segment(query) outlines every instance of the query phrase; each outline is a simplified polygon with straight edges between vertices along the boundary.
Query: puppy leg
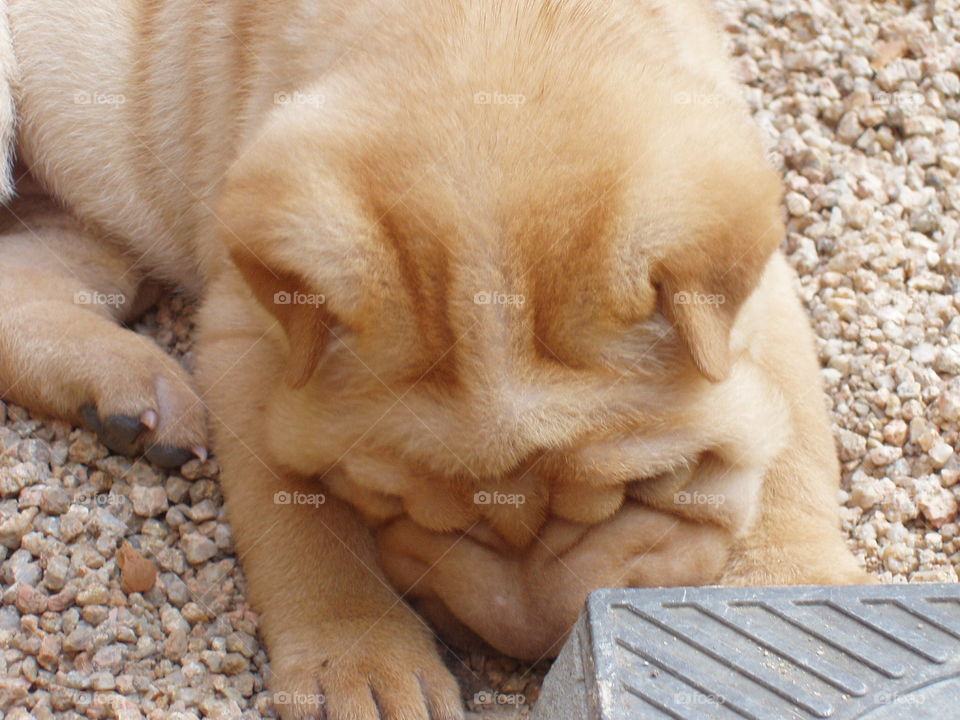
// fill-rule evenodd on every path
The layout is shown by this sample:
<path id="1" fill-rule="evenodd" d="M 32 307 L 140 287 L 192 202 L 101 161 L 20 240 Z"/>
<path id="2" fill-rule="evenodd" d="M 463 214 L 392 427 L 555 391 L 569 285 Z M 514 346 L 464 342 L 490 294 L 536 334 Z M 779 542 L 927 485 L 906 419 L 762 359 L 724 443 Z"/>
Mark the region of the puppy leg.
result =
<path id="1" fill-rule="evenodd" d="M 800 430 L 791 445 L 777 459 L 765 478 L 760 519 L 748 534 L 736 543 L 720 583 L 730 585 L 769 585 L 792 584 L 836 585 L 877 583 L 876 578 L 863 570 L 843 541 L 837 508 L 838 471 L 832 441 L 823 421 Z"/>
<path id="2" fill-rule="evenodd" d="M 833 447 L 828 435 L 826 446 L 818 453 L 799 438 L 778 459 L 766 477 L 760 519 L 750 533 L 735 545 L 732 557 L 721 582 L 730 585 L 810 584 L 824 585 L 871 584 L 878 581 L 862 569 L 843 541 L 838 519 L 836 494 L 838 472 L 832 454 Z"/>
<path id="3" fill-rule="evenodd" d="M 273 465 L 265 445 L 264 411 L 271 389 L 283 382 L 284 364 L 251 316 L 249 306 L 224 296 L 215 285 L 201 318 L 197 375 L 209 403 L 214 441 L 232 530 L 248 583 L 248 592 L 261 617 L 261 628 L 270 656 L 272 673 L 268 681 L 282 718 L 322 717 L 328 720 L 460 720 L 462 712 L 457 684 L 440 659 L 428 627 L 390 587 L 378 566 L 373 539 L 351 508 L 331 497 L 318 496 L 324 489 L 314 480 L 292 477 Z M 324 428 L 316 428 L 319 442 Z"/>
<path id="4" fill-rule="evenodd" d="M 766 307 L 771 321 L 765 331 L 763 345 L 757 348 L 757 361 L 787 400 L 791 411 L 792 435 L 785 449 L 773 463 L 764 479 L 759 520 L 750 533 L 736 544 L 722 581 L 726 584 L 749 585 L 782 584 L 871 584 L 877 580 L 863 570 L 845 544 L 840 527 L 838 507 L 839 468 L 820 381 L 812 333 L 798 300 L 787 293 L 781 292 L 768 296 Z M 776 257 L 773 277 L 783 287 L 789 287 L 791 277 L 782 258 Z"/>
<path id="5" fill-rule="evenodd" d="M 156 288 L 142 279 L 120 249 L 84 231 L 81 226 L 47 199 L 29 196 L 16 202 L 0 221 L 0 387 L 0 397 L 92 429 L 113 451 L 130 455 L 144 451 L 148 459 L 161 466 L 174 467 L 205 451 L 206 437 L 205 413 L 184 370 L 156 344 L 119 325 L 132 319 L 156 298 Z"/>

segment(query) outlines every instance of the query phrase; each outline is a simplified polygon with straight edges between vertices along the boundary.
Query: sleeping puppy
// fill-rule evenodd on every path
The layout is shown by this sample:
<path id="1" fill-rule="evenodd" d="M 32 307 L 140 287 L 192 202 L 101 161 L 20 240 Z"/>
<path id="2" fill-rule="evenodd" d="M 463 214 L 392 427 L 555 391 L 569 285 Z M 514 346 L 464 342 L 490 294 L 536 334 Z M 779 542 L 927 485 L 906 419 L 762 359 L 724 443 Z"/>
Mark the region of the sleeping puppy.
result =
<path id="1" fill-rule="evenodd" d="M 461 718 L 459 694 L 422 616 L 454 643 L 483 643 L 527 660 L 556 653 L 590 590 L 614 586 L 869 582 L 840 538 L 837 514 L 838 467 L 823 404 L 812 338 L 781 254 L 780 187 L 731 75 L 706 1 L 562 0 L 365 0 L 207 3 L 17 0 L 8 7 L 17 66 L 3 62 L 19 106 L 19 153 L 43 188 L 65 207 L 28 215 L 19 199 L 0 253 L 0 391 L 31 407 L 92 426 L 110 446 L 172 466 L 206 450 L 204 409 L 211 419 L 232 528 L 271 658 L 273 688 L 284 718 L 415 720 Z M 146 303 L 157 280 L 206 297 L 200 319 L 198 391 L 178 367 L 118 324 Z M 77 292 L 123 295 L 124 303 L 77 303 Z"/>

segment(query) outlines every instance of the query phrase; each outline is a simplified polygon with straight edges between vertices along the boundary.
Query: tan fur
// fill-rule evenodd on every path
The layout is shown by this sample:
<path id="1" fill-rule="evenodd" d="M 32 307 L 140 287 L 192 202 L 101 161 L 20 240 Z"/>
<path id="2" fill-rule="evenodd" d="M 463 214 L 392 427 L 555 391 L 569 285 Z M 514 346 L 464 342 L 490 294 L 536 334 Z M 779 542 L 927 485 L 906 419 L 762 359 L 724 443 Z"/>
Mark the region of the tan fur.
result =
<path id="1" fill-rule="evenodd" d="M 314 694 L 324 693 L 328 718 L 459 718 L 457 690 L 408 600 L 449 637 L 532 659 L 557 652 L 589 590 L 607 586 L 868 582 L 840 538 L 836 504 L 838 468 L 823 406 L 810 330 L 792 288 L 794 277 L 776 248 L 781 236 L 779 179 L 769 166 L 730 73 L 706 2 L 572 0 L 229 3 L 14 0 L 9 11 L 22 88 L 20 150 L 43 186 L 69 208 L 69 242 L 90 254 L 71 258 L 67 272 L 46 263 L 24 233 L 61 237 L 41 221 L 0 240 L 0 279 L 17 262 L 39 275 L 34 283 L 11 284 L 12 303 L 0 310 L 0 391 L 71 419 L 85 401 L 136 411 L 163 404 L 157 435 L 177 444 L 197 442 L 204 424 L 183 412 L 192 382 L 157 356 L 143 357 L 135 374 L 110 366 L 83 382 L 43 383 L 44 376 L 73 379 L 79 371 L 51 351 L 43 369 L 13 383 L 33 346 L 62 347 L 51 308 L 67 313 L 67 287 L 98 287 L 120 276 L 133 297 L 147 275 L 207 295 L 201 318 L 198 380 L 212 424 L 233 530 L 270 652 L 274 688 L 305 695 L 279 711 L 287 718 L 319 712 Z M 70 307 L 73 335 L 116 340 L 120 357 L 138 346 L 102 312 Z M 78 91 L 125 98 L 115 106 L 71 102 Z M 277 503 L 285 493 L 323 494 L 314 504 Z M 111 242 L 130 251 L 120 263 Z"/>
<path id="2" fill-rule="evenodd" d="M 17 64 L 13 49 L 5 0 L 0 0 L 0 200 L 7 202 L 14 192 L 15 180 L 13 169 L 15 158 L 16 98 L 19 81 Z"/>

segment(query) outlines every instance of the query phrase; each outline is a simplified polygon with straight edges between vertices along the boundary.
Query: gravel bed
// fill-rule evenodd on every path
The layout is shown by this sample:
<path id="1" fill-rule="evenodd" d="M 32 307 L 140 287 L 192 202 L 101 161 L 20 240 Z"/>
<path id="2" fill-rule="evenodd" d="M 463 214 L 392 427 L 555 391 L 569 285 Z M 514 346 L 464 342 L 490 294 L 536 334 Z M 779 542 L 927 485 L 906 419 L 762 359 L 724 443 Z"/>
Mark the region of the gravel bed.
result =
<path id="1" fill-rule="evenodd" d="M 807 2 L 799 0 L 720 0 L 719 5 L 755 117 L 769 139 L 771 157 L 785 175 L 788 234 L 784 246 L 801 279 L 799 290 L 813 319 L 843 471 L 842 518 L 852 549 L 883 582 L 957 581 L 960 544 L 956 507 L 960 494 L 960 251 L 957 240 L 960 212 L 960 11 L 949 2 Z M 276 717 L 265 686 L 269 671 L 224 517 L 216 460 L 190 462 L 177 473 L 162 473 L 144 462 L 113 456 L 88 432 L 33 417 L 21 408 L 0 402 L 0 715 L 8 720 L 59 718 L 167 719 Z M 447 655 L 475 717 L 525 717 L 547 665 L 528 667 L 504 657 Z M 191 307 L 171 296 L 135 327 L 190 365 Z"/>

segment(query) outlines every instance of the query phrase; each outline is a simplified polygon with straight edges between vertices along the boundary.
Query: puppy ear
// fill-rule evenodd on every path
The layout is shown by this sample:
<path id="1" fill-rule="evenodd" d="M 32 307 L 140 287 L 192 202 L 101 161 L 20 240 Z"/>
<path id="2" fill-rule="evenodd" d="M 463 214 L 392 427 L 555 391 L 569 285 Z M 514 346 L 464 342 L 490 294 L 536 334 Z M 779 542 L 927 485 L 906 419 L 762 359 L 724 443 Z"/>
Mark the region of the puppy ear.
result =
<path id="1" fill-rule="evenodd" d="M 269 267 L 252 252 L 242 247 L 235 246 L 230 249 L 230 256 L 260 304 L 274 316 L 284 329 L 290 346 L 290 352 L 285 378 L 290 387 L 299 388 L 305 385 L 312 376 L 332 334 L 330 329 L 334 321 L 333 316 L 325 309 L 322 296 L 314 292 L 304 279 L 297 274 Z"/>
<path id="2" fill-rule="evenodd" d="M 729 341 L 730 334 L 739 306 L 729 300 L 730 290 L 722 281 L 703 284 L 693 279 L 670 278 L 669 272 L 661 284 L 665 313 L 674 325 L 687 351 L 700 373 L 713 382 L 722 381 L 729 375 L 732 363 Z"/>
<path id="3" fill-rule="evenodd" d="M 720 382 L 728 377 L 734 360 L 730 347 L 730 334 L 742 304 L 755 289 L 770 257 L 779 244 L 784 231 L 779 206 L 780 188 L 777 176 L 762 195 L 752 197 L 749 205 L 731 202 L 717 209 L 713 217 L 729 219 L 720 226 L 716 222 L 699 234 L 702 240 L 689 245 L 662 262 L 657 277 L 664 312 L 674 325 L 686 349 L 700 373 L 712 382 Z"/>

